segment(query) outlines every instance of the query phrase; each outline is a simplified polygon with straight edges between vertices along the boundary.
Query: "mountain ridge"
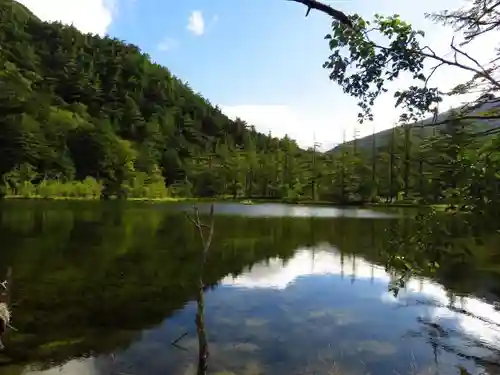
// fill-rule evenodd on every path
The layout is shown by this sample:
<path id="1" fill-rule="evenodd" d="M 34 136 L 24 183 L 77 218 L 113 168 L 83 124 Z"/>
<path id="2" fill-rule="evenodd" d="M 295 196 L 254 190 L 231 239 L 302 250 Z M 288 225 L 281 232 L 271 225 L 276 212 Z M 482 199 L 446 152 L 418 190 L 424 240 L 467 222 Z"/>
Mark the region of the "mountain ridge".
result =
<path id="1" fill-rule="evenodd" d="M 362 149 L 372 148 L 373 137 L 375 137 L 375 143 L 376 147 L 383 147 L 389 143 L 393 129 L 409 127 L 412 139 L 424 139 L 435 135 L 437 130 L 446 128 L 446 123 L 432 126 L 432 122 L 441 123 L 451 116 L 454 111 L 463 111 L 469 115 L 479 115 L 491 110 L 496 110 L 500 109 L 500 98 L 489 96 L 483 100 L 469 107 L 472 109 L 467 111 L 467 106 L 457 107 L 441 113 L 437 117 L 435 121 L 433 117 L 429 117 L 417 123 L 407 124 L 383 130 L 376 133 L 342 143 L 327 151 L 327 153 L 334 153 L 344 146 L 349 145 L 353 145 L 356 141 L 356 146 Z M 500 127 L 500 119 L 484 120 L 474 122 L 472 125 L 478 131 L 487 131 L 491 129 Z"/>

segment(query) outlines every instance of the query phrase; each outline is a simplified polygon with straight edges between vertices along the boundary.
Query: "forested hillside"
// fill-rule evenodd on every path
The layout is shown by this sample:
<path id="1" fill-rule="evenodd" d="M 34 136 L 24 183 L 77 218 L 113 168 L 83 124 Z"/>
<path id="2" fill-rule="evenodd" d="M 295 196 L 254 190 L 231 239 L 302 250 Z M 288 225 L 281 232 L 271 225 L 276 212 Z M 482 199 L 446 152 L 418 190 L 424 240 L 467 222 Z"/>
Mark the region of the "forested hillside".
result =
<path id="1" fill-rule="evenodd" d="M 116 39 L 82 34 L 74 27 L 42 22 L 21 5 L 10 0 L 0 0 L 0 183 L 2 196 L 158 198 L 173 197 L 207 197 L 220 196 L 273 198 L 287 200 L 310 199 L 343 202 L 391 201 L 399 197 L 436 203 L 479 199 L 486 204 L 499 193 L 498 134 L 487 141 L 469 133 L 485 122 L 450 122 L 438 129 L 424 128 L 426 137 L 416 137 L 423 129 L 407 126 L 386 132 L 383 143 L 376 137 L 343 145 L 334 153 L 321 154 L 312 150 L 301 150 L 294 141 L 261 134 L 241 120 L 230 120 L 220 109 L 198 94 L 164 67 L 154 63 L 138 47 Z"/>
<path id="2" fill-rule="evenodd" d="M 312 154 L 299 149 L 295 142 L 261 134 L 241 120 L 231 121 L 221 111 L 162 66 L 155 64 L 138 47 L 116 39 L 83 34 L 73 27 L 40 21 L 23 6 L 10 0 L 0 0 L 0 172 L 4 195 L 50 195 L 141 197 L 238 195 L 282 198 L 300 194 L 313 194 L 311 168 Z"/>

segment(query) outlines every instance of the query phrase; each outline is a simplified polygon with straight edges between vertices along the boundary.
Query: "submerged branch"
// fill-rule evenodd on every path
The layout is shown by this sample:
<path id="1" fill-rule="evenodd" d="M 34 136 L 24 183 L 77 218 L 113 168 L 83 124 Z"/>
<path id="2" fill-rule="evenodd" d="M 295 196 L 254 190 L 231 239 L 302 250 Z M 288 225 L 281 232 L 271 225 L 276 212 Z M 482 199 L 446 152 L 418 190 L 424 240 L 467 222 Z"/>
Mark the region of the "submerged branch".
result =
<path id="1" fill-rule="evenodd" d="M 177 346 L 176 344 L 186 336 L 190 333 L 186 331 L 187 332 L 185 332 L 171 342 L 171 345 L 176 346 Z"/>

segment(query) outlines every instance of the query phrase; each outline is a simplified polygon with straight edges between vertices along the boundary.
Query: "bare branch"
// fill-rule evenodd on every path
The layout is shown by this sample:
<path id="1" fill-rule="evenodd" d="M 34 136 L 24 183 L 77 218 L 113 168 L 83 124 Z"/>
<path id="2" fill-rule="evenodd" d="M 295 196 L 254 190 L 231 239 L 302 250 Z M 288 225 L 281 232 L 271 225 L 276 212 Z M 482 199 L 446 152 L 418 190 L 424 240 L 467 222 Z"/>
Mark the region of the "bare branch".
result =
<path id="1" fill-rule="evenodd" d="M 433 59 L 447 65 L 456 67 L 475 73 L 477 77 L 482 77 L 489 81 L 490 83 L 498 89 L 500 89 L 500 83 L 496 80 L 486 71 L 481 66 L 481 70 L 472 67 L 458 62 L 446 59 L 435 54 L 430 48 L 427 46 L 419 50 L 414 50 L 410 49 L 406 50 L 410 53 L 412 53 Z M 382 46 L 371 41 L 373 47 L 387 51 L 391 51 L 391 47 Z M 424 52 L 425 49 L 429 49 L 430 53 Z"/>
<path id="2" fill-rule="evenodd" d="M 456 47 L 454 44 L 454 36 L 450 44 L 450 47 L 457 53 L 465 57 L 470 60 L 480 69 L 487 75 L 489 75 L 488 74 L 484 68 L 478 61 L 478 60 L 470 56 L 470 55 Z"/>
<path id="3" fill-rule="evenodd" d="M 429 81 L 438 68 L 439 68 L 445 64 L 444 62 L 440 62 L 440 63 L 432 68 L 431 72 L 428 76 L 425 81 L 425 87 L 427 87 Z"/>
<path id="4" fill-rule="evenodd" d="M 499 12 L 495 9 L 500 5 L 500 1 L 488 0 L 473 0 L 471 7 L 462 8 L 452 12 L 446 11 L 435 14 L 426 14 L 426 17 L 446 25 L 452 25 L 455 31 L 463 31 L 465 40 L 464 42 L 460 43 L 461 46 L 465 45 L 482 35 L 495 29 L 500 27 Z"/>
<path id="5" fill-rule="evenodd" d="M 426 45 L 427 46 L 424 46 L 421 50 L 422 52 L 426 50 L 429 50 L 431 52 L 432 56 L 432 57 L 436 57 L 437 55 L 433 50 L 431 47 Z"/>
<path id="6" fill-rule="evenodd" d="M 308 16 L 311 9 L 315 9 L 329 15 L 336 20 L 352 29 L 353 25 L 351 21 L 348 16 L 344 13 L 335 9 L 328 5 L 314 0 L 287 0 L 299 3 L 304 4 L 307 8 L 306 18 Z"/>
<path id="7" fill-rule="evenodd" d="M 210 217 L 210 222 L 208 225 L 201 222 L 199 214 L 198 206 L 193 206 L 194 214 L 194 218 L 190 217 L 186 212 L 185 215 L 190 222 L 195 226 L 198 231 L 200 238 L 202 242 L 203 250 L 203 258 L 202 267 L 204 263 L 206 255 L 209 250 L 212 241 L 214 230 L 214 205 L 212 204 L 210 208 L 209 219 Z M 206 239 L 203 230 L 205 228 L 209 230 L 208 236 Z"/>
<path id="8" fill-rule="evenodd" d="M 205 224 L 201 223 L 199 216 L 199 211 L 197 206 L 193 206 L 194 214 L 195 218 L 190 217 L 186 212 L 185 215 L 190 222 L 196 227 L 199 233 L 200 238 L 204 247 L 205 247 L 205 240 L 203 231 L 203 227 L 207 227 Z"/>
<path id="9" fill-rule="evenodd" d="M 212 241 L 214 230 L 214 206 L 212 203 L 210 210 L 210 215 L 211 221 L 209 225 L 209 234 L 208 238 L 205 243 L 204 248 L 204 253 L 208 252 L 209 249 Z"/>
<path id="10" fill-rule="evenodd" d="M 198 229 L 200 237 L 204 246 L 205 243 L 205 240 L 201 222 L 199 216 L 199 211 L 197 206 L 194 206 L 195 215 L 196 219 L 196 225 Z"/>
<path id="11" fill-rule="evenodd" d="M 198 207 L 195 205 L 193 208 L 195 213 L 193 219 L 186 214 L 187 218 L 192 222 L 197 229 L 201 238 L 203 247 L 203 251 L 200 263 L 200 271 L 198 283 L 197 300 L 197 311 L 195 319 L 198 339 L 198 358 L 197 375 L 207 375 L 207 364 L 209 355 L 208 340 L 205 330 L 204 317 L 204 287 L 203 274 L 208 252 L 212 241 L 214 230 L 214 205 L 212 204 L 210 208 L 210 224 L 203 224 L 200 219 Z M 186 332 L 171 344 L 181 349 L 183 348 L 176 344 L 180 340 L 188 333 Z M 202 228 L 208 228 L 209 230 L 208 236 L 206 239 Z"/>

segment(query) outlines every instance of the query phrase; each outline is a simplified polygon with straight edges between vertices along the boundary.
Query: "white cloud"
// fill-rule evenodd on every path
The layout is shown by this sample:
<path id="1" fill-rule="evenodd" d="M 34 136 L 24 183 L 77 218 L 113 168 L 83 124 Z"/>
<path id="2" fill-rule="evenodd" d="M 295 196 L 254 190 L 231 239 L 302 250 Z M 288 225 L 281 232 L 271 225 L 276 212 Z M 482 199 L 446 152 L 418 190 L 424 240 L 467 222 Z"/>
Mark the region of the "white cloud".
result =
<path id="1" fill-rule="evenodd" d="M 295 140 L 303 148 L 311 147 L 316 142 L 320 142 L 320 150 L 328 150 L 343 139 L 344 129 L 346 132 L 346 139 L 350 138 L 356 124 L 355 117 L 348 111 L 335 113 L 335 110 L 329 110 L 320 111 L 316 108 L 298 107 L 293 107 L 290 105 L 237 105 L 233 106 L 221 105 L 222 111 L 229 117 L 233 119 L 237 117 L 245 121 L 250 125 L 254 125 L 257 131 L 267 134 L 269 131 L 273 136 L 282 137 L 286 135 Z"/>
<path id="2" fill-rule="evenodd" d="M 178 40 L 169 37 L 165 37 L 157 46 L 158 50 L 163 51 L 163 52 L 170 51 L 177 48 L 179 44 Z"/>
<path id="3" fill-rule="evenodd" d="M 258 131 L 266 133 L 270 131 L 275 136 L 281 137 L 287 134 L 302 147 L 309 147 L 313 145 L 314 141 L 322 143 L 322 150 L 331 149 L 334 144 L 341 143 L 343 139 L 351 140 L 357 131 L 357 137 L 362 137 L 391 127 L 398 123 L 400 110 L 394 108 L 393 92 L 398 89 L 404 89 L 415 83 L 410 77 L 403 77 L 388 86 L 390 91 L 378 99 L 373 109 L 375 117 L 374 122 L 366 122 L 360 125 L 357 121 L 357 113 L 359 109 L 351 98 L 337 87 L 332 90 L 327 86 L 322 85 L 317 89 L 303 95 L 318 98 L 315 105 L 302 104 L 296 106 L 291 104 L 277 105 L 246 103 L 242 105 L 221 106 L 225 114 L 232 118 L 239 117 L 255 127 Z M 447 68 L 443 67 L 434 74 L 431 85 L 446 91 L 470 78 L 471 73 L 460 68 Z M 434 32 L 427 40 L 429 45 L 438 55 L 442 55 L 453 61 L 455 57 L 450 52 L 450 43 L 453 34 L 452 30 L 436 26 L 426 29 Z M 492 57 L 493 47 L 497 45 L 498 33 L 492 33 L 464 49 L 470 56 L 474 56 L 480 61 L 489 61 Z M 469 96 L 447 98 L 440 106 L 440 111 L 445 111 L 471 99 Z M 458 56 L 458 61 L 472 65 L 466 58 Z"/>
<path id="4" fill-rule="evenodd" d="M 202 12 L 197 10 L 194 10 L 190 15 L 188 19 L 188 23 L 187 28 L 190 31 L 195 35 L 200 36 L 204 34 L 205 30 L 205 23 Z"/>
<path id="5" fill-rule="evenodd" d="M 390 128 L 398 122 L 400 111 L 394 108 L 393 92 L 397 89 L 406 88 L 415 82 L 409 77 L 401 77 L 390 86 L 390 92 L 378 99 L 374 108 L 375 122 L 356 123 L 359 109 L 356 105 L 356 100 L 343 93 L 339 86 L 329 80 L 323 70 L 320 78 L 314 78 L 314 84 L 310 84 L 306 91 L 298 85 L 291 85 L 290 94 L 284 91 L 279 99 L 283 105 L 277 106 L 266 103 L 246 102 L 236 106 L 223 106 L 225 113 L 232 117 L 238 116 L 257 127 L 257 129 L 267 133 L 270 129 L 274 135 L 281 136 L 287 133 L 301 145 L 312 146 L 314 132 L 316 140 L 323 143 L 323 150 L 329 145 L 342 142 L 345 129 L 346 140 L 352 139 L 357 128 L 359 137 L 371 134 L 373 130 L 378 131 Z M 437 25 L 422 16 L 424 11 L 430 12 L 448 8 L 453 9 L 461 6 L 454 0 L 448 0 L 441 2 L 426 0 L 416 3 L 400 2 L 396 3 L 390 0 L 380 0 L 381 4 L 365 9 L 360 13 L 371 19 L 370 13 L 401 14 L 402 18 L 412 23 L 416 28 L 426 30 L 425 42 L 439 55 L 444 55 L 453 62 L 450 44 L 453 34 L 452 28 Z M 470 73 L 462 69 L 442 67 L 433 77 L 431 85 L 445 91 L 470 78 Z M 498 33 L 492 32 L 466 48 L 467 53 L 482 62 L 489 61 L 498 43 Z M 454 97 L 446 99 L 440 106 L 440 110 L 445 111 L 469 99 L 464 97 Z M 317 66 L 306 66 L 304 70 L 316 71 Z M 305 100 L 298 100 L 295 93 L 300 91 Z M 463 62 L 467 59 L 458 55 L 458 61 Z M 268 80 L 266 85 L 279 84 Z M 468 65 L 474 65 L 470 60 Z"/>
<path id="6" fill-rule="evenodd" d="M 72 24 L 81 31 L 85 33 L 93 33 L 101 35 L 105 34 L 112 21 L 113 14 L 116 10 L 116 0 L 18 0 L 42 20 L 52 22 L 58 21 L 67 24 Z"/>
<path id="7" fill-rule="evenodd" d="M 252 289 L 268 289 L 283 290 L 303 277 L 314 275 L 343 275 L 348 279 L 354 275 L 356 280 L 373 278 L 377 283 L 388 283 L 392 277 L 381 267 L 371 263 L 359 256 L 354 257 L 346 254 L 341 255 L 338 249 L 328 244 L 322 244 L 314 247 L 314 252 L 309 248 L 298 249 L 293 257 L 286 261 L 275 258 L 256 264 L 237 277 L 228 276 L 221 281 L 221 285 Z M 455 319 L 463 334 L 469 334 L 494 348 L 499 348 L 500 338 L 500 331 L 494 327 L 500 323 L 500 312 L 495 310 L 494 306 L 474 297 L 461 297 L 461 304 L 455 304 L 456 308 L 466 310 L 465 314 L 449 309 L 450 303 L 449 293 L 443 286 L 425 278 L 412 278 L 400 292 L 397 298 L 387 291 L 378 296 L 383 304 L 402 304 L 423 301 L 433 302 L 424 313 L 432 320 L 447 319 Z M 469 346 L 473 351 L 475 346 Z M 360 298 L 360 294 L 353 297 Z"/>

